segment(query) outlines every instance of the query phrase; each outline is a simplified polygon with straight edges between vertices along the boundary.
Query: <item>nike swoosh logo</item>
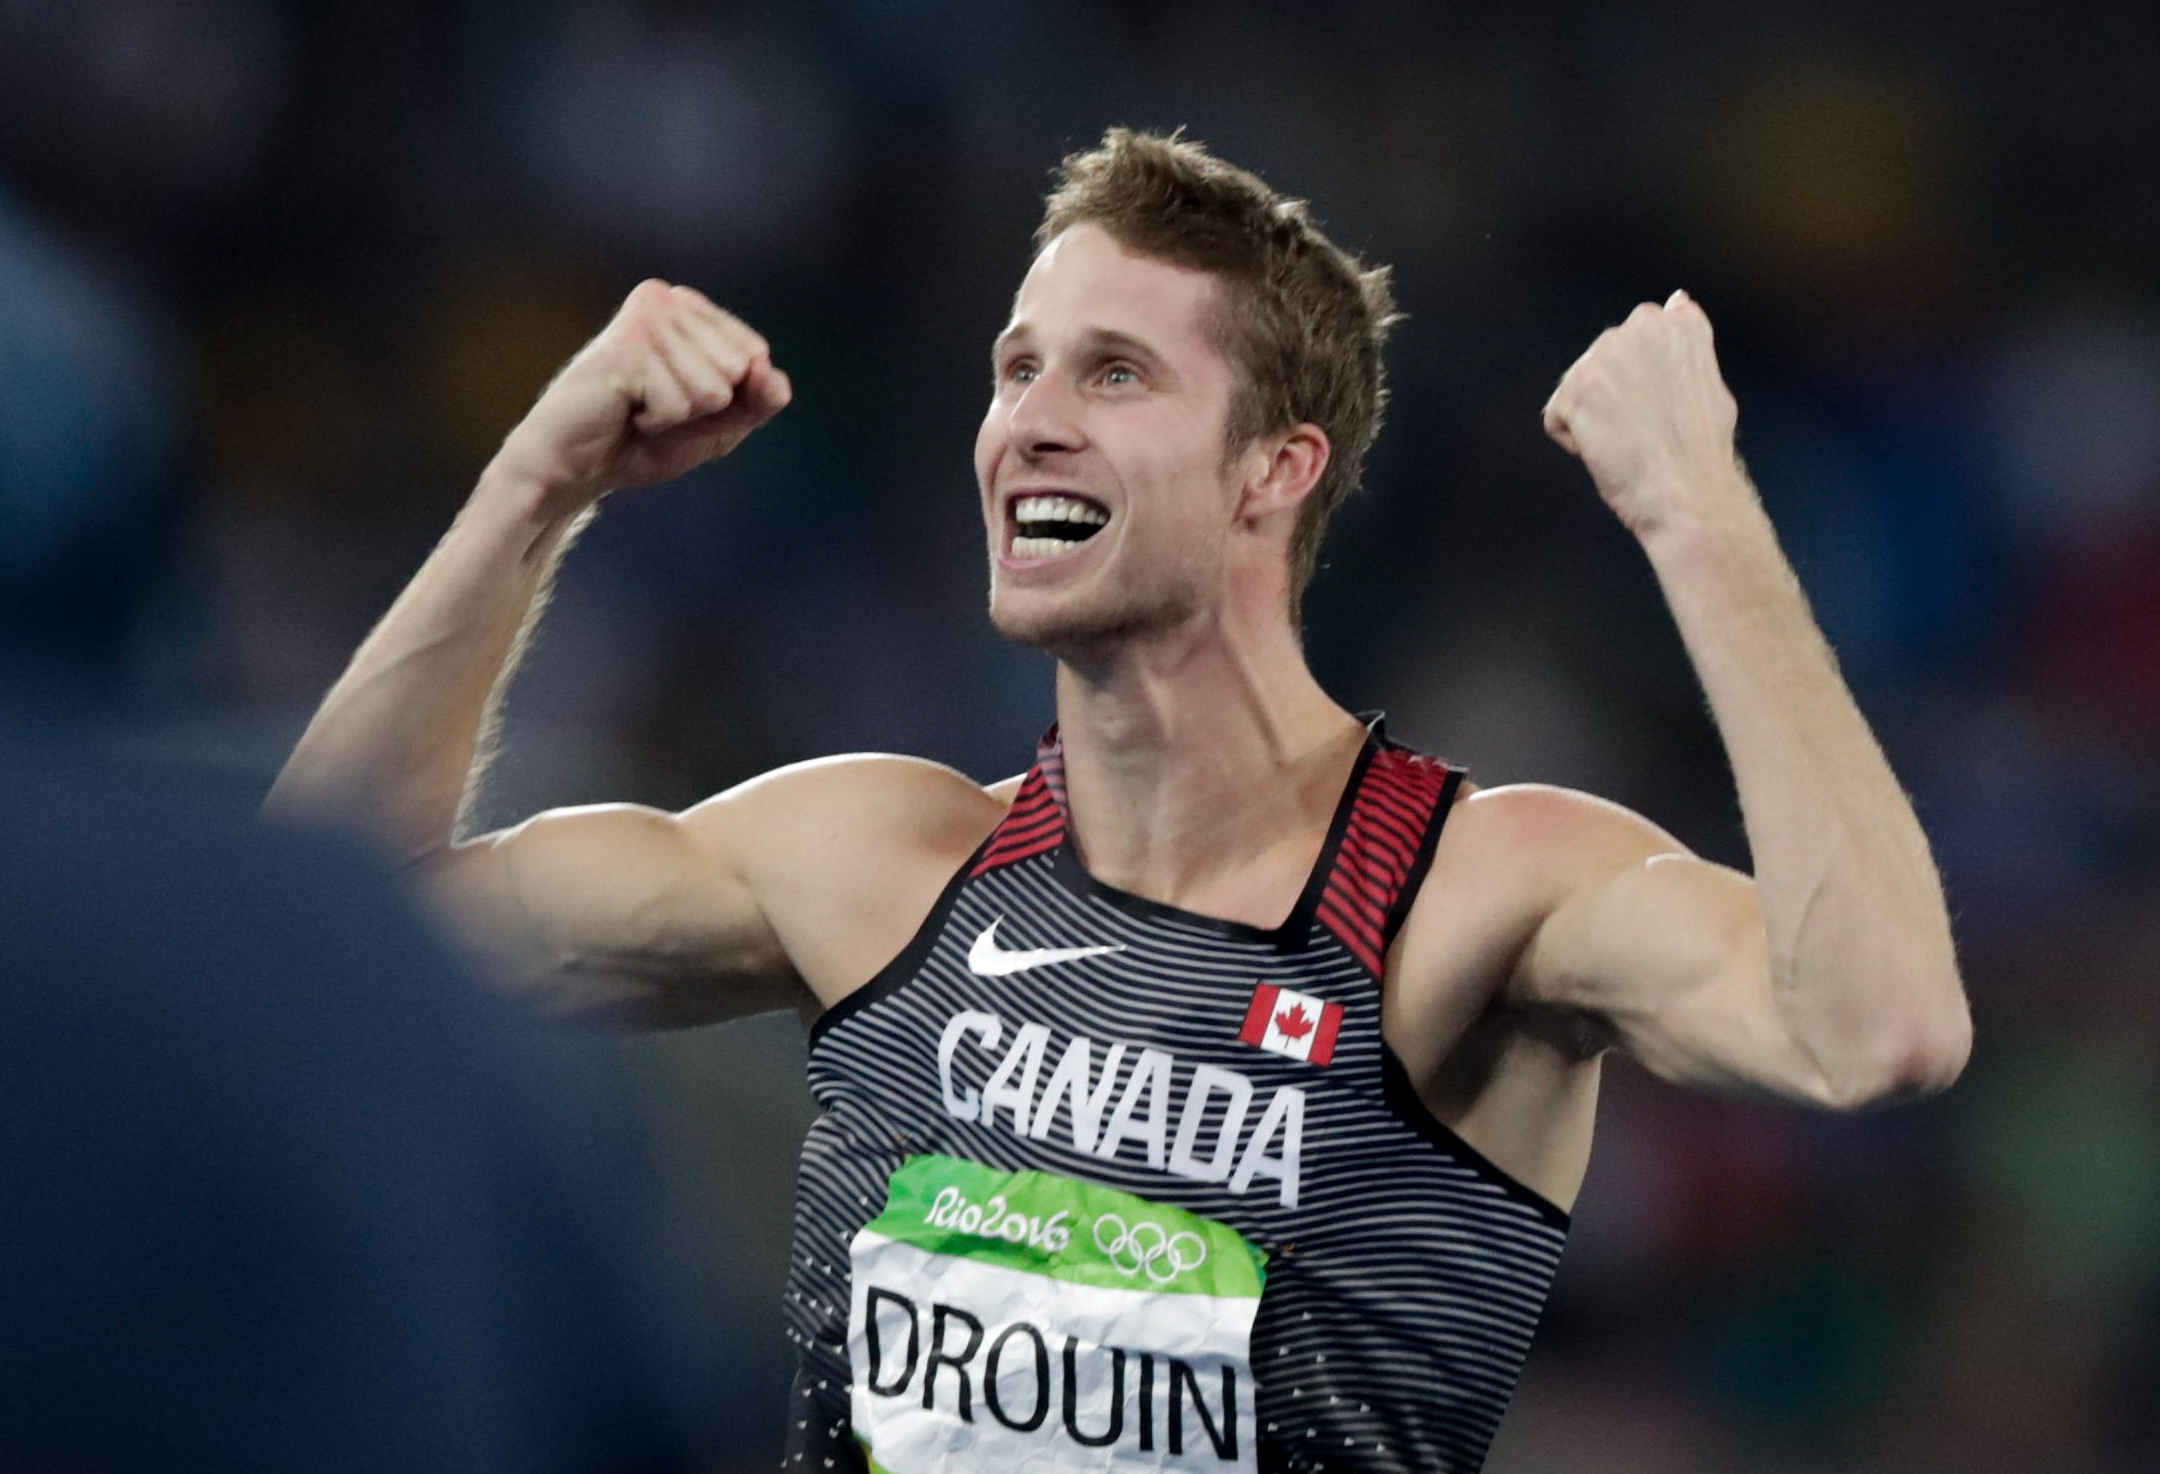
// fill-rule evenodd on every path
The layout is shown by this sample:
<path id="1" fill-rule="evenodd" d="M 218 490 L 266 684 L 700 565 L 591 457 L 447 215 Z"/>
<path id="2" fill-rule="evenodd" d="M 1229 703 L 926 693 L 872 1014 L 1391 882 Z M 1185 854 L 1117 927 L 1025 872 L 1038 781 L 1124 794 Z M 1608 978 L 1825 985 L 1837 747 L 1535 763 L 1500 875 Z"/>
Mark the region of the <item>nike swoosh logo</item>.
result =
<path id="1" fill-rule="evenodd" d="M 1039 966 L 1123 951 L 1123 945 L 1100 945 L 1058 948 L 1008 949 L 1000 947 L 995 939 L 1002 917 L 991 923 L 973 942 L 967 960 L 970 971 L 979 976 L 992 977 L 1008 975 Z"/>

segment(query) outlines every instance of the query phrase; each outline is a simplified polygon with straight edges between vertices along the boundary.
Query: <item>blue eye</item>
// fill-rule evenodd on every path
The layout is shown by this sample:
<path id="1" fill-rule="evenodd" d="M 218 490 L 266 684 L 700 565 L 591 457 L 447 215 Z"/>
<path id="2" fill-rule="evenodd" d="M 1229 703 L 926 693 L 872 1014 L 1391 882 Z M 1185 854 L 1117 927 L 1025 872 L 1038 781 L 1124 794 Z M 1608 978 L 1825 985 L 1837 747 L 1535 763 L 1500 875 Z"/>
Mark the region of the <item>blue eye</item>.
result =
<path id="1" fill-rule="evenodd" d="M 1139 377 L 1137 371 L 1129 365 L 1118 364 L 1105 367 L 1103 375 L 1106 381 L 1125 382 L 1138 382 Z M 1116 380 L 1115 376 L 1124 376 L 1122 381 Z"/>

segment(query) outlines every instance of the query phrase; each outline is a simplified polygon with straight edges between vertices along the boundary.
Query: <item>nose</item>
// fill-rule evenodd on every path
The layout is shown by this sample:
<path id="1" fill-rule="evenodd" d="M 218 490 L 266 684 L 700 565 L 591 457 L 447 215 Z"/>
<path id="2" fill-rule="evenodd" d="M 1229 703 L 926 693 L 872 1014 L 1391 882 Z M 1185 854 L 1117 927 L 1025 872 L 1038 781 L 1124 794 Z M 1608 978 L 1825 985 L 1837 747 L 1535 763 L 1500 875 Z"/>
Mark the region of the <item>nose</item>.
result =
<path id="1" fill-rule="evenodd" d="M 1030 461 L 1080 449 L 1086 441 L 1079 422 L 1077 398 L 1057 375 L 1045 371 L 1023 389 L 1014 404 L 1008 428 L 1012 447 Z"/>

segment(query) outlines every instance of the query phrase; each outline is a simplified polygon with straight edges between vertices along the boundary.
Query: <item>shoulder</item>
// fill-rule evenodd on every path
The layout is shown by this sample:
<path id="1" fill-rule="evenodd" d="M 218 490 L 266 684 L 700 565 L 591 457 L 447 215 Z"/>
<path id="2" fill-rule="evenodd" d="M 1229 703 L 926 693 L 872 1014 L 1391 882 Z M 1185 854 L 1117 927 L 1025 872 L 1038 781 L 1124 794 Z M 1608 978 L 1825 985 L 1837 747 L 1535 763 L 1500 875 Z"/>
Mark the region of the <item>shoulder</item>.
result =
<path id="1" fill-rule="evenodd" d="M 993 831 L 1010 806 L 1017 779 L 986 786 L 945 765 L 910 757 L 872 753 L 822 759 L 777 769 L 684 811 L 676 820 L 706 868 L 730 874 L 817 1000 L 828 1005 L 870 976 L 900 950 L 953 875 Z"/>
<path id="2" fill-rule="evenodd" d="M 1610 1041 L 1573 1012 L 1518 1007 L 1512 980 L 1546 924 L 1574 897 L 1660 848 L 1678 848 L 1668 835 L 1622 805 L 1576 790 L 1544 784 L 1515 784 L 1479 789 L 1465 781 L 1440 833 L 1432 863 L 1391 954 L 1383 1007 L 1387 1038 L 1430 1108 L 1483 1155 L 1557 1204 L 1570 1204 L 1580 1183 L 1596 1099 L 1597 1058 Z"/>
<path id="3" fill-rule="evenodd" d="M 694 847 L 714 862 L 729 865 L 802 963 L 821 949 L 817 934 L 855 929 L 879 917 L 919 921 L 947 880 L 988 837 L 1010 806 L 1013 781 L 986 786 L 943 764 L 891 754 L 857 754 L 790 765 L 744 783 L 681 814 L 679 822 Z"/>
<path id="4" fill-rule="evenodd" d="M 1655 855 L 1689 853 L 1671 834 L 1621 804 L 1570 788 L 1526 782 L 1476 790 L 1466 782 L 1441 832 L 1430 869 L 1406 919 L 1401 938 L 1400 972 L 1411 988 L 1438 987 L 1459 1007 L 1496 999 L 1518 961 L 1545 923 L 1573 898 L 1592 892 L 1613 876 Z"/>
<path id="5" fill-rule="evenodd" d="M 1009 806 L 1016 779 L 986 787 L 954 769 L 926 759 L 886 753 L 859 753 L 816 759 L 785 766 L 738 785 L 683 812 L 681 822 L 694 837 L 751 830 L 779 837 L 838 839 L 852 833 L 874 842 L 899 840 L 941 849 L 971 835 L 970 846 L 988 833 Z"/>
<path id="6" fill-rule="evenodd" d="M 1677 839 L 1647 818 L 1621 804 L 1578 790 L 1540 783 L 1521 783 L 1478 789 L 1466 782 L 1441 839 L 1441 855 L 1454 854 L 1473 863 L 1481 873 L 1547 894 L 1564 894 L 1578 885 L 1660 853 L 1689 853 Z"/>

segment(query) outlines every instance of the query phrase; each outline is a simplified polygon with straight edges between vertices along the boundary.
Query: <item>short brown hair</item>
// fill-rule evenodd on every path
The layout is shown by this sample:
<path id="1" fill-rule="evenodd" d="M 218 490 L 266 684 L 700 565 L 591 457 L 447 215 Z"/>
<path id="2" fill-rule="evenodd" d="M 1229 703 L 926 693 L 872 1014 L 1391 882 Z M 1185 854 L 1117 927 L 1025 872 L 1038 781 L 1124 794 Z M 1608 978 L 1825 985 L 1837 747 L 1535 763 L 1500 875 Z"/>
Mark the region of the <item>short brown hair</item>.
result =
<path id="1" fill-rule="evenodd" d="M 1293 616 L 1315 569 L 1319 543 L 1332 513 L 1360 481 L 1364 459 L 1380 428 L 1388 396 L 1383 345 L 1397 314 L 1385 266 L 1371 267 L 1329 240 L 1310 217 L 1305 201 L 1281 196 L 1257 176 L 1217 158 L 1197 141 L 1118 128 L 1109 129 L 1096 149 L 1064 158 L 1034 239 L 1038 251 L 1071 226 L 1097 224 L 1128 250 L 1220 276 L 1225 285 L 1212 335 L 1239 374 L 1228 416 L 1226 454 L 1234 454 L 1259 437 L 1309 421 L 1327 434 L 1331 460 L 1299 512 L 1290 547 L 1290 597 Z"/>

